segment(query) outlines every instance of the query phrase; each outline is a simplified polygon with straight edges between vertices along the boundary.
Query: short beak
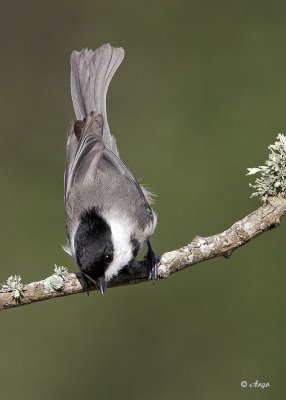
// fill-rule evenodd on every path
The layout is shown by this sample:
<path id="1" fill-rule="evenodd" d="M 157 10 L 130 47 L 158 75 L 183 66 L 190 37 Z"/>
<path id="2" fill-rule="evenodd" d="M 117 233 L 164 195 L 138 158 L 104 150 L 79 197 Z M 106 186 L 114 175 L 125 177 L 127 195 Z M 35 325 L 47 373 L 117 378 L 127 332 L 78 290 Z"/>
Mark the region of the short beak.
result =
<path id="1" fill-rule="evenodd" d="M 97 279 L 97 285 L 101 293 L 101 295 L 105 295 L 104 294 L 106 290 L 107 283 L 105 277 L 103 276 Z"/>

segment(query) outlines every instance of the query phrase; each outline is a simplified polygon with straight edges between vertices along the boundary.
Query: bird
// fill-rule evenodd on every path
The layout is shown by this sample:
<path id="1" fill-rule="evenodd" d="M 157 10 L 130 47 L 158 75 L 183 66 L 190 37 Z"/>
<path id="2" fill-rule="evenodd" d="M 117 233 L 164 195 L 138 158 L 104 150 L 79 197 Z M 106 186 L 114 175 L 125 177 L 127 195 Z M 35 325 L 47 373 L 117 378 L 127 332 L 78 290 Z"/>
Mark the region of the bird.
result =
<path id="1" fill-rule="evenodd" d="M 149 239 L 154 232 L 157 224 L 157 215 L 151 207 L 154 197 L 152 193 L 139 183 L 120 158 L 115 138 L 110 131 L 107 117 L 106 96 L 111 79 L 124 58 L 124 48 L 114 47 L 107 43 L 94 50 L 85 48 L 80 51 L 73 51 L 71 57 L 71 96 L 76 119 L 70 122 L 67 135 L 66 160 L 64 179 L 64 199 L 66 219 L 67 245 L 63 246 L 65 251 L 73 258 L 79 268 L 86 292 L 94 285 L 104 294 L 109 281 L 134 262 L 139 251 L 146 242 L 148 248 L 146 260 L 153 282 L 157 279 L 156 258 Z"/>

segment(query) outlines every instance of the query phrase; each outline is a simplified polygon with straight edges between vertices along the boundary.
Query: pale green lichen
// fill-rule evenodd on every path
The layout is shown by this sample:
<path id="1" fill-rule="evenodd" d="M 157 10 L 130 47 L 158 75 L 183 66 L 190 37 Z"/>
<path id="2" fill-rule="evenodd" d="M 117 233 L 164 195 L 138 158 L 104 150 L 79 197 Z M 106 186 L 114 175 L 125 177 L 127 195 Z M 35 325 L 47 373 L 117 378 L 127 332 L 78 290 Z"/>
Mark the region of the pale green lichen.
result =
<path id="1" fill-rule="evenodd" d="M 59 291 L 63 289 L 64 285 L 64 280 L 61 276 L 55 275 L 53 275 L 44 280 L 44 284 L 45 288 L 50 291 L 54 290 Z"/>
<path id="2" fill-rule="evenodd" d="M 45 288 L 50 291 L 54 290 L 59 291 L 63 289 L 65 280 L 68 276 L 68 271 L 66 267 L 60 266 L 55 265 L 54 272 L 54 274 L 46 279 L 45 278 L 44 284 Z"/>
<path id="3" fill-rule="evenodd" d="M 54 275 L 61 276 L 63 278 L 67 278 L 68 274 L 68 270 L 67 268 L 63 266 L 59 266 L 55 265 L 54 271 Z"/>
<path id="4" fill-rule="evenodd" d="M 20 276 L 15 276 L 10 276 L 7 280 L 7 281 L 3 283 L 1 288 L 1 292 L 12 292 L 11 294 L 13 299 L 18 300 L 19 300 L 21 296 L 21 292 L 23 291 L 23 285 L 21 281 L 22 280 Z"/>
<path id="5" fill-rule="evenodd" d="M 248 168 L 248 172 L 247 175 L 251 175 L 255 174 L 259 172 L 261 176 L 255 180 L 254 184 L 248 184 L 256 190 L 250 197 L 259 197 L 262 201 L 266 201 L 269 196 L 273 196 L 286 190 L 286 136 L 282 134 L 278 134 L 276 142 L 272 145 L 268 146 L 270 152 L 268 160 L 266 160 L 265 165 L 261 166 L 257 168 Z"/>

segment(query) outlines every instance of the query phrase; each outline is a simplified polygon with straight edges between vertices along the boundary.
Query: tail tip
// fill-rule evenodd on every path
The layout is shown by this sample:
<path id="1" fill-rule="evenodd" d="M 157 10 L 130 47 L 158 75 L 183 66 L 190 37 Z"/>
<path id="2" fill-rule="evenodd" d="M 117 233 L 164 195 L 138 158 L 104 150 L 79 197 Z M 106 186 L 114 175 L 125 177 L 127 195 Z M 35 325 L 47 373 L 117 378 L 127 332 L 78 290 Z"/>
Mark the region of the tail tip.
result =
<path id="1" fill-rule="evenodd" d="M 114 47 L 109 43 L 105 43 L 99 47 L 95 50 L 89 49 L 91 48 L 85 47 L 83 48 L 79 51 L 74 50 L 72 53 L 71 58 L 77 58 L 77 57 L 89 59 L 90 58 L 97 53 L 110 52 L 110 53 L 114 52 L 114 51 L 118 53 L 118 55 L 122 57 L 122 59 L 123 59 L 125 52 L 123 48 L 121 47 Z"/>

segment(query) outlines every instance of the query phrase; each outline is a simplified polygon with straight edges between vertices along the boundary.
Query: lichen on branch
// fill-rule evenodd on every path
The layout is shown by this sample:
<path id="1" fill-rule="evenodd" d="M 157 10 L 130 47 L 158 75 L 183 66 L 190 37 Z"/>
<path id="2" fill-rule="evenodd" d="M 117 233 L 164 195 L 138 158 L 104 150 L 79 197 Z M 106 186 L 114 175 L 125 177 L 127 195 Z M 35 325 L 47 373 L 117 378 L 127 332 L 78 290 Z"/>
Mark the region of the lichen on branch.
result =
<path id="1" fill-rule="evenodd" d="M 14 275 L 15 276 L 11 276 L 2 284 L 1 285 L 0 293 L 10 292 L 11 294 L 11 298 L 17 301 L 20 299 L 23 288 L 22 278 L 20 276 Z"/>
<path id="2" fill-rule="evenodd" d="M 248 168 L 247 167 L 248 171 L 247 175 L 252 175 L 260 172 L 260 177 L 255 180 L 254 184 L 248 184 L 256 190 L 250 197 L 259 197 L 262 201 L 266 201 L 269 196 L 274 196 L 286 190 L 286 136 L 282 134 L 278 134 L 276 141 L 274 144 L 267 146 L 270 151 L 268 160 L 266 160 L 265 165 L 254 168 Z"/>

